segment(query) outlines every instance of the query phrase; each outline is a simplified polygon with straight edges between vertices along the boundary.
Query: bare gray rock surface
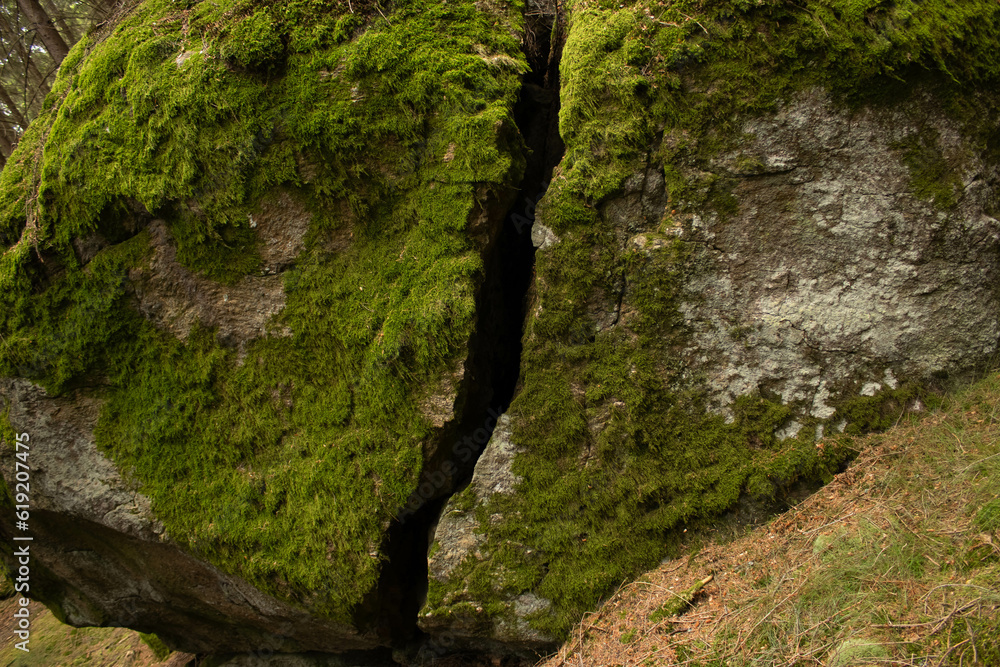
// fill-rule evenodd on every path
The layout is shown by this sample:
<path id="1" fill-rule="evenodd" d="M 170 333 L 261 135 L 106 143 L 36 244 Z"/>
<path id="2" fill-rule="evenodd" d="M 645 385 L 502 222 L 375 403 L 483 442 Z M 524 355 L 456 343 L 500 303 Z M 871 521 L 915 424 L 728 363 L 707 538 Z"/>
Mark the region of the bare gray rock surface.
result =
<path id="1" fill-rule="evenodd" d="M 130 270 L 130 276 L 139 304 L 139 311 L 157 326 L 170 332 L 179 338 L 186 339 L 195 323 L 207 327 L 216 327 L 220 339 L 238 345 L 267 333 L 267 323 L 284 308 L 285 298 L 283 278 L 278 274 L 246 276 L 234 285 L 226 285 L 196 274 L 179 263 L 176 257 L 177 252 L 164 221 L 154 221 L 147 227 L 152 240 L 153 255 L 147 267 Z M 281 254 L 277 252 L 267 254 L 273 265 L 278 267 Z"/>
<path id="2" fill-rule="evenodd" d="M 69 517 L 97 522 L 136 538 L 158 541 L 163 534 L 163 526 L 152 514 L 149 500 L 123 478 L 112 462 L 97 450 L 93 438 L 93 429 L 97 422 L 101 400 L 80 395 L 49 398 L 42 389 L 25 380 L 3 378 L 0 382 L 0 400 L 9 410 L 8 418 L 18 433 L 28 433 L 32 510 L 63 512 Z M 4 450 L 0 465 L 9 485 L 14 478 L 14 459 L 11 452 Z"/>
<path id="3" fill-rule="evenodd" d="M 722 177 L 730 178 L 738 212 L 728 217 L 709 211 L 687 216 L 679 233 L 684 240 L 699 245 L 694 274 L 685 287 L 681 310 L 693 336 L 684 356 L 689 367 L 706 375 L 715 409 L 725 413 L 735 398 L 758 391 L 778 397 L 802 414 L 821 420 L 834 415 L 833 400 L 853 395 L 866 395 L 938 372 L 968 369 L 995 351 L 1000 333 L 1000 303 L 995 290 L 1000 223 L 992 216 L 999 177 L 996 165 L 984 164 L 953 123 L 927 98 L 891 110 L 863 108 L 853 112 L 834 105 L 821 91 L 810 91 L 771 116 L 744 124 L 745 145 L 715 161 Z M 942 207 L 916 195 L 902 145 L 928 137 L 961 182 L 954 207 Z"/>

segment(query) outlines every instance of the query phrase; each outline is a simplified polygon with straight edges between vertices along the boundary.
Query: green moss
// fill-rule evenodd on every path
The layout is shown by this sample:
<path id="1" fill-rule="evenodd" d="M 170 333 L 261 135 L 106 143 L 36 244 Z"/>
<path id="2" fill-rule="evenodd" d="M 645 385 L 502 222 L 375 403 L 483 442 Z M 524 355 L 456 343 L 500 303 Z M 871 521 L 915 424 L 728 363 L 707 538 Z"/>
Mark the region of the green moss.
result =
<path id="1" fill-rule="evenodd" d="M 690 605 L 701 590 L 712 578 L 696 582 L 688 588 L 678 593 L 672 593 L 673 597 L 661 605 L 650 614 L 649 619 L 649 623 L 656 623 L 664 619 L 676 616 L 684 612 Z"/>
<path id="2" fill-rule="evenodd" d="M 837 416 L 847 422 L 846 434 L 855 435 L 875 431 L 883 431 L 899 423 L 911 402 L 917 399 L 934 404 L 936 399 L 927 391 L 915 384 L 906 384 L 894 390 L 885 389 L 872 396 L 857 396 L 844 400 L 837 408 Z"/>
<path id="3" fill-rule="evenodd" d="M 644 106 L 652 99 L 651 81 L 641 73 L 640 68 L 648 59 L 647 45 L 638 35 L 645 26 L 644 10 L 639 6 L 612 10 L 591 8 L 577 4 L 571 13 L 570 25 L 561 65 L 562 86 L 559 127 L 567 148 L 562 164 L 565 169 L 572 169 L 588 195 L 599 198 L 614 190 L 630 172 L 631 163 L 641 152 L 651 138 L 654 130 Z M 590 122 L 599 111 L 604 123 Z"/>
<path id="4" fill-rule="evenodd" d="M 9 420 L 9 405 L 4 405 L 1 413 L 0 411 L 0 447 L 9 452 L 16 452 L 16 434 Z"/>
<path id="5" fill-rule="evenodd" d="M 78 387 L 105 400 L 96 431 L 97 443 L 148 496 L 173 540 L 268 592 L 345 622 L 379 578 L 383 532 L 414 489 L 434 427 L 418 409 L 417 400 L 464 356 L 475 324 L 475 295 L 483 264 L 466 226 L 485 196 L 512 187 L 524 167 L 523 146 L 511 116 L 525 63 L 519 47 L 519 6 L 484 11 L 472 3 L 402 2 L 390 8 L 360 1 L 296 0 L 281 7 L 255 2 L 193 3 L 183 15 L 168 0 L 148 0 L 103 38 L 76 48 L 54 84 L 52 107 L 35 121 L 1 176 L 0 234 L 9 248 L 0 261 L 0 374 L 29 377 L 55 395 Z M 313 214 L 305 249 L 285 276 L 285 306 L 263 337 L 229 348 L 209 329 L 196 325 L 183 341 L 158 329 L 136 312 L 129 277 L 150 259 L 149 235 L 135 232 L 154 216 L 167 221 L 181 264 L 211 279 L 229 284 L 260 272 L 259 241 L 249 221 L 262 197 L 279 186 L 292 190 Z M 82 267 L 70 242 L 97 232 L 112 244 Z"/>
<path id="6" fill-rule="evenodd" d="M 709 190 L 708 199 L 708 205 L 718 213 L 723 220 L 733 217 L 739 213 L 739 201 L 733 193 L 736 183 L 735 179 L 726 178 L 715 180 L 712 184 Z"/>
<path id="7" fill-rule="evenodd" d="M 23 294 L 12 294 L 13 307 L 8 322 L 20 324 L 12 331 L 0 362 L 0 370 L 4 375 L 27 377 L 40 383 L 53 393 L 60 393 L 83 375 L 100 375 L 108 371 L 107 367 L 113 346 L 128 334 L 139 318 L 134 312 L 123 311 L 128 270 L 142 263 L 148 251 L 148 235 L 140 234 L 132 239 L 102 252 L 84 269 L 69 270 L 46 291 L 28 298 Z M 66 256 L 65 261 L 72 262 L 73 256 Z"/>
<path id="8" fill-rule="evenodd" d="M 958 169 L 946 159 L 937 146 L 937 132 L 933 130 L 925 130 L 924 132 L 912 135 L 894 147 L 902 152 L 902 158 L 910 173 L 911 179 L 910 187 L 916 196 L 933 202 L 936 207 L 947 210 L 953 208 L 957 203 L 963 188 L 962 180 Z"/>
<path id="9" fill-rule="evenodd" d="M 140 639 L 152 650 L 155 657 L 158 661 L 163 661 L 170 655 L 171 651 L 156 634 L 139 633 Z"/>
<path id="10" fill-rule="evenodd" d="M 256 236 L 248 225 L 238 224 L 226 224 L 217 226 L 207 233 L 199 222 L 188 217 L 184 217 L 175 221 L 171 226 L 172 237 L 176 239 L 177 251 L 176 258 L 183 265 L 191 268 L 212 279 L 225 284 L 234 284 L 247 275 L 258 273 L 261 263 L 257 247 L 258 243 Z"/>
<path id="11" fill-rule="evenodd" d="M 429 593 L 429 606 L 442 612 L 469 599 L 493 603 L 499 615 L 511 613 L 501 602 L 529 589 L 553 602 L 553 609 L 533 620 L 533 625 L 557 636 L 579 619 L 579 613 L 607 591 L 668 554 L 677 545 L 677 529 L 726 511 L 739 499 L 749 476 L 759 469 L 769 471 L 766 493 L 801 478 L 830 477 L 847 453 L 832 451 L 817 457 L 815 443 L 806 439 L 777 442 L 772 431 L 788 417 L 788 407 L 746 396 L 737 402 L 733 424 L 707 413 L 702 398 L 670 392 L 650 351 L 631 349 L 621 335 L 599 334 L 593 344 L 563 349 L 563 356 L 531 356 L 540 367 L 526 366 L 523 387 L 512 407 L 517 441 L 531 447 L 515 460 L 514 472 L 524 478 L 517 496 L 496 496 L 476 510 L 488 538 L 483 561 L 470 556 L 453 575 L 469 592 L 445 600 L 451 589 L 443 586 Z M 588 430 L 587 424 L 600 418 L 606 425 L 598 435 Z M 565 377 L 586 390 L 575 394 Z M 488 518 L 498 514 L 509 519 L 497 524 Z"/>
<path id="12" fill-rule="evenodd" d="M 970 646 L 974 656 L 984 664 L 992 664 L 1000 661 L 1000 629 L 993 618 L 970 618 L 966 623 L 954 623 L 949 629 L 947 640 L 957 644 L 964 641 Z"/>
<path id="13" fill-rule="evenodd" d="M 34 378 L 53 393 L 97 384 L 106 403 L 98 428 L 99 444 L 142 484 L 172 537 L 225 568 L 276 594 L 344 619 L 377 580 L 380 562 L 370 556 L 391 516 L 413 490 L 431 427 L 412 397 L 461 356 L 475 322 L 474 293 L 483 267 L 464 230 L 483 184 L 496 190 L 515 183 L 524 163 L 511 111 L 525 63 L 519 49 L 520 5 L 486 12 L 471 1 L 441 3 L 412 0 L 384 10 L 374 4 L 297 0 L 279 7 L 261 2 L 191 2 L 183 15 L 169 0 L 148 0 L 104 38 L 83 40 L 67 58 L 45 106 L 0 177 L 0 331 L 4 338 L 0 373 Z M 731 184 L 712 175 L 687 177 L 678 162 L 705 167 L 745 117 L 766 111 L 795 91 L 819 84 L 849 103 L 873 102 L 894 82 L 928 70 L 944 87 L 995 84 L 1000 68 L 995 42 L 1000 6 L 986 0 L 962 3 L 841 0 L 761 3 L 686 0 L 668 5 L 574 1 L 563 59 L 560 127 L 568 152 L 539 212 L 563 240 L 538 258 L 540 316 L 530 321 L 523 362 L 524 385 L 511 409 L 517 441 L 529 450 L 516 461 L 523 492 L 475 509 L 484 523 L 490 512 L 509 517 L 489 530 L 485 561 L 464 562 L 459 575 L 491 616 L 507 612 L 503 600 L 530 589 L 552 600 L 555 608 L 532 622 L 558 636 L 620 581 L 658 561 L 676 542 L 676 529 L 724 512 L 746 491 L 765 496 L 796 479 L 829 476 L 847 453 L 819 450 L 806 438 L 775 441 L 787 409 L 758 396 L 740 399 L 731 423 L 706 411 L 704 392 L 677 359 L 687 337 L 675 298 L 691 268 L 689 247 L 679 241 L 647 253 L 624 248 L 600 208 L 630 174 L 647 165 L 663 169 L 673 203 L 684 213 L 703 203 L 723 216 L 736 211 Z M 198 327 L 183 342 L 155 329 L 130 307 L 127 272 L 147 260 L 148 237 L 107 232 L 124 209 L 167 219 L 182 263 L 211 279 L 233 282 L 260 269 L 248 217 L 263 195 L 278 185 L 299 190 L 315 215 L 305 251 L 285 277 L 286 307 L 273 325 L 292 334 L 251 340 L 238 354 Z M 932 182 L 941 164 L 929 139 L 909 150 L 915 189 L 947 204 Z M 588 307 L 597 292 L 621 295 L 634 314 L 629 326 L 600 330 Z M 82 268 L 69 243 L 98 230 L 115 244 Z M 878 427 L 892 415 L 859 402 L 840 409 L 865 427 Z M 432 581 L 429 597 L 437 614 L 448 610 L 449 588 Z M 353 245 L 333 253 L 327 241 L 333 233 L 350 233 Z"/>
<path id="14" fill-rule="evenodd" d="M 0 649 L 0 660 L 3 664 L 21 667 L 46 667 L 50 665 L 63 665 L 67 667 L 82 667 L 99 661 L 125 663 L 135 660 L 135 650 L 134 634 L 125 629 L 96 627 L 84 628 L 73 628 L 66 625 L 53 613 L 43 609 L 32 609 L 31 620 L 30 652 L 25 652 L 16 647 L 16 642 L 5 642 Z M 4 610 L 7 615 L 12 614 L 18 605 L 13 599 Z"/>
<path id="15" fill-rule="evenodd" d="M 228 29 L 228 38 L 222 51 L 227 60 L 235 65 L 252 69 L 257 69 L 276 66 L 283 61 L 285 53 L 280 24 L 275 18 L 270 9 L 259 9 L 251 15 L 237 22 Z"/>
<path id="16" fill-rule="evenodd" d="M 532 625 L 563 639 L 576 620 L 622 582 L 661 560 L 677 543 L 679 530 L 727 512 L 745 492 L 766 499 L 796 481 L 827 480 L 852 453 L 833 443 L 818 449 L 812 435 L 820 421 L 807 418 L 799 437 L 778 441 L 774 434 L 789 421 L 790 409 L 764 397 L 746 396 L 736 403 L 731 424 L 708 411 L 705 383 L 680 362 L 691 341 L 678 305 L 683 285 L 698 268 L 694 247 L 678 240 L 637 251 L 604 214 L 604 204 L 622 192 L 626 178 L 646 168 L 663 169 L 670 206 L 661 220 L 649 220 L 642 231 L 668 232 L 684 214 L 731 216 L 739 211 L 733 181 L 713 165 L 713 158 L 743 141 L 740 130 L 746 119 L 771 111 L 794 94 L 817 86 L 829 90 L 837 103 L 854 105 L 896 102 L 918 82 L 936 87 L 944 99 L 970 87 L 992 88 L 1000 77 L 1000 59 L 993 45 L 1000 26 L 1000 5 L 984 0 L 967 3 L 860 0 L 650 3 L 579 0 L 568 4 L 569 28 L 560 68 L 562 95 L 559 123 L 567 152 L 537 210 L 561 240 L 536 256 L 536 294 L 525 337 L 520 388 L 510 408 L 515 441 L 526 450 L 515 459 L 514 470 L 524 478 L 517 495 L 497 496 L 476 509 L 485 539 L 481 559 L 470 557 L 457 568 L 449 584 L 432 584 L 427 608 L 442 615 L 471 599 L 481 602 L 486 615 L 511 615 L 507 601 L 529 590 L 552 601 L 552 609 L 530 620 Z M 889 427 L 910 395 L 906 389 L 844 404 L 829 423 L 846 418 L 855 430 Z M 929 150 L 913 175 L 916 194 L 936 174 L 945 175 L 944 189 L 954 186 Z M 597 314 L 618 303 L 619 321 L 611 329 Z M 967 113 L 970 137 L 984 124 Z"/>

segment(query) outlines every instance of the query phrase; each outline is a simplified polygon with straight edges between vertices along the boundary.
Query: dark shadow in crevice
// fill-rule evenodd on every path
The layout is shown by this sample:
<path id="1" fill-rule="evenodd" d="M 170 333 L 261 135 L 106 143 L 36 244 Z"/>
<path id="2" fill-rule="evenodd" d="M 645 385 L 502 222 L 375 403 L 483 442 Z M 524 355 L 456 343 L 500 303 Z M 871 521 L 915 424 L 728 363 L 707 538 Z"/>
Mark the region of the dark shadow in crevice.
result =
<path id="1" fill-rule="evenodd" d="M 469 483 L 476 461 L 488 442 L 499 416 L 509 407 L 517 387 L 528 296 L 532 284 L 535 252 L 531 234 L 536 208 L 565 149 L 558 132 L 559 94 L 559 62 L 564 34 L 553 4 L 548 10 L 531 5 L 526 16 L 526 55 L 532 70 L 526 76 L 513 114 L 526 148 L 526 168 L 517 191 L 492 195 L 480 209 L 490 230 L 483 253 L 484 281 L 476 297 L 478 319 L 454 409 L 454 418 L 446 424 L 424 454 L 424 468 L 418 488 L 387 530 L 380 551 L 385 557 L 377 590 L 356 609 L 355 618 L 360 627 L 414 656 L 428 638 L 417 627 L 417 615 L 426 597 L 428 582 L 427 556 L 433 530 L 449 497 Z"/>

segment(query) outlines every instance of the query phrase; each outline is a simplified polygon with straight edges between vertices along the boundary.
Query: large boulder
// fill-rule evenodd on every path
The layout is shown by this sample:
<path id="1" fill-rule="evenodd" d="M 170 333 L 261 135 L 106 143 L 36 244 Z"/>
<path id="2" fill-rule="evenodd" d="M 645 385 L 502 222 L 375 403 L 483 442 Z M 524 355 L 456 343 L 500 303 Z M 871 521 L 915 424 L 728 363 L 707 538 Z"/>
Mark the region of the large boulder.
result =
<path id="1" fill-rule="evenodd" d="M 521 48 L 522 16 L 509 8 L 468 2 L 398 4 L 387 18 L 378 3 L 182 3 L 153 0 L 80 42 L 63 64 L 47 103 L 0 176 L 0 360 L 2 429 L 4 562 L 13 566 L 14 434 L 30 435 L 32 568 L 31 593 L 75 625 L 124 625 L 159 634 L 171 647 L 194 652 L 342 652 L 402 645 L 415 634 L 415 615 L 425 584 L 428 518 L 472 464 L 439 474 L 440 445 L 491 404 L 490 366 L 497 337 L 477 324 L 493 315 L 496 298 L 485 287 L 510 199 L 524 167 L 523 143 L 512 115 L 527 62 Z M 418 520 L 397 520 L 430 469 L 437 473 Z"/>
<path id="2" fill-rule="evenodd" d="M 538 250 L 518 389 L 503 429 L 494 433 L 472 485 L 447 503 L 430 551 L 430 590 L 418 623 L 460 646 L 499 641 L 528 648 L 559 640 L 612 589 L 670 554 L 682 533 L 737 511 L 748 517 L 803 486 L 829 478 L 850 456 L 835 435 L 888 427 L 907 410 L 922 410 L 945 379 L 978 368 L 996 354 L 1000 337 L 1000 277 L 998 61 L 988 46 L 1000 29 L 1000 9 L 995 4 L 903 3 L 776 3 L 715 2 L 652 8 L 640 3 L 604 8 L 573 2 L 562 64 L 560 128 L 567 150 L 539 207 L 532 235 Z M 498 452 L 506 452 L 501 484 L 493 486 Z"/>
<path id="3" fill-rule="evenodd" d="M 363 635 L 349 625 L 311 616 L 307 611 L 260 592 L 243 579 L 224 572 L 184 550 L 166 536 L 162 523 L 153 516 L 150 500 L 137 489 L 138 482 L 126 480 L 94 444 L 94 432 L 102 402 L 77 391 L 55 398 L 25 380 L 5 380 L 2 387 L 10 423 L 28 436 L 27 460 L 31 467 L 29 531 L 15 531 L 16 536 L 30 535 L 29 594 L 48 601 L 63 622 L 78 626 L 120 625 L 155 633 L 168 642 L 197 652 L 252 651 L 257 649 L 335 651 L 371 649 L 379 645 L 377 637 Z M 5 449 L 0 464 L 5 480 L 15 480 L 15 456 Z"/>
<path id="4" fill-rule="evenodd" d="M 551 647 L 613 588 L 673 552 L 683 534 L 737 511 L 779 503 L 788 490 L 825 481 L 851 457 L 835 434 L 881 428 L 928 404 L 943 380 L 975 369 L 996 353 L 1000 330 L 998 190 L 1000 5 L 995 2 L 784 1 L 501 5 L 487 0 L 264 2 L 145 0 L 119 22 L 85 38 L 66 59 L 45 105 L 0 176 L 0 449 L 3 561 L 15 565 L 11 536 L 32 535 L 31 594 L 77 625 L 125 625 L 160 635 L 172 648 L 225 654 L 232 664 L 377 663 L 433 660 L 453 651 L 539 652 Z M 30 435 L 31 497 L 27 531 L 13 522 L 19 433 Z M 558 129 L 549 121 L 558 88 Z"/>

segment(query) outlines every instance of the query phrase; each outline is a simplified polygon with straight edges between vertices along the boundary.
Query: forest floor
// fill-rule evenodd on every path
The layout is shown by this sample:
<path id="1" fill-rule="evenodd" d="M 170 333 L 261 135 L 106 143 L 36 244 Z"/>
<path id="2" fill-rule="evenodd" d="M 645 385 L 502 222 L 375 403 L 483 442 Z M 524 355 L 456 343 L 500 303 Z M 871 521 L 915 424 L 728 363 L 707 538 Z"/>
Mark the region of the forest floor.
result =
<path id="1" fill-rule="evenodd" d="M 620 589 L 601 608 L 585 617 L 558 653 L 539 664 L 545 667 L 609 666 L 805 666 L 844 667 L 857 665 L 942 666 L 1000 665 L 1000 374 L 995 373 L 947 399 L 938 411 L 905 417 L 889 431 L 848 441 L 859 452 L 855 461 L 831 483 L 790 510 L 726 543 L 704 543 Z"/>
<path id="2" fill-rule="evenodd" d="M 15 647 L 21 639 L 14 636 L 15 619 L 14 614 L 19 607 L 18 596 L 0 600 L 0 667 L 180 667 L 187 664 L 193 656 L 189 654 L 173 653 L 161 660 L 136 632 L 123 628 L 75 628 L 63 624 L 40 602 L 31 602 L 28 607 L 31 621 L 28 653 Z"/>

